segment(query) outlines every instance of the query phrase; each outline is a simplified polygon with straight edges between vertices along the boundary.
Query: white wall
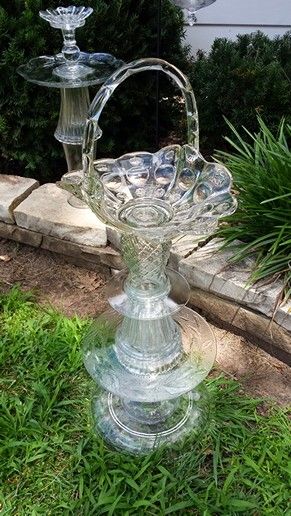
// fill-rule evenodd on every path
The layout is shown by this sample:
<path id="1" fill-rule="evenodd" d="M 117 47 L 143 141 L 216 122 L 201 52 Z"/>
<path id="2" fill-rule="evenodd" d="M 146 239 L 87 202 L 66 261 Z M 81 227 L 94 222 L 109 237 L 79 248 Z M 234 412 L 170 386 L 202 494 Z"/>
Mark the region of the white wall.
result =
<path id="1" fill-rule="evenodd" d="M 286 31 L 291 29 L 291 0 L 217 0 L 213 4 L 197 12 L 197 23 L 192 27 L 187 26 L 186 31 L 186 43 L 190 44 L 194 55 L 198 49 L 209 50 L 215 38 L 220 37 L 235 39 L 237 34 L 242 34 L 254 32 L 260 30 L 271 37 L 284 34 Z"/>

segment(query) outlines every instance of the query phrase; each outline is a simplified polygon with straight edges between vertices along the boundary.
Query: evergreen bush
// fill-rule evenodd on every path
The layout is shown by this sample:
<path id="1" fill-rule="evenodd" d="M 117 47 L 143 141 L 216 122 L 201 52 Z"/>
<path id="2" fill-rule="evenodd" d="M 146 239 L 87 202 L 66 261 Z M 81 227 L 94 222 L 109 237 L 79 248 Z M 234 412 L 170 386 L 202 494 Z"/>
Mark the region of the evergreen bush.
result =
<path id="1" fill-rule="evenodd" d="M 162 47 L 161 56 L 175 64 L 190 76 L 198 105 L 200 123 L 202 152 L 208 157 L 217 149 L 230 150 L 223 136 L 230 136 L 230 130 L 224 120 L 224 116 L 238 129 L 243 126 L 253 133 L 258 130 L 257 115 L 261 115 L 270 129 L 274 131 L 283 115 L 288 123 L 291 119 L 291 31 L 273 41 L 261 33 L 238 36 L 237 40 L 217 39 L 208 55 L 202 52 L 198 53 L 194 62 L 189 57 L 188 49 L 183 46 L 183 19 L 181 11 L 174 6 L 171 0 L 162 0 Z M 44 54 L 51 55 L 60 51 L 62 43 L 61 31 L 52 28 L 38 16 L 38 10 L 70 4 L 70 0 L 11 0 L 0 7 L 0 171 L 36 177 L 45 181 L 57 179 L 66 169 L 62 147 L 53 137 L 58 118 L 59 106 L 59 94 L 57 90 L 38 86 L 28 83 L 16 73 L 17 67 L 32 58 Z M 87 20 L 85 27 L 77 30 L 77 40 L 82 51 L 107 51 L 128 62 L 136 58 L 156 55 L 158 1 L 138 0 L 87 0 L 86 5 L 93 6 L 94 12 Z M 124 83 L 117 91 L 106 107 L 101 121 L 103 136 L 98 145 L 98 156 L 117 156 L 129 150 L 155 150 L 155 73 L 135 76 Z M 160 103 L 161 139 L 167 142 L 168 134 L 181 137 L 181 113 L 172 102 L 173 89 L 168 80 L 161 75 L 161 98 L 169 99 Z M 98 88 L 91 87 L 90 92 L 92 98 Z M 74 4 L 84 4 L 83 0 L 75 0 Z"/>
<path id="2" fill-rule="evenodd" d="M 201 145 L 204 152 L 210 156 L 215 149 L 228 148 L 223 137 L 232 134 L 224 120 L 224 116 L 239 130 L 242 125 L 252 132 L 257 131 L 258 127 L 257 115 L 262 116 L 271 131 L 276 129 L 283 115 L 288 123 L 291 119 L 291 32 L 287 32 L 284 36 L 272 40 L 260 32 L 251 34 L 238 36 L 236 42 L 225 39 L 216 39 L 208 56 L 201 51 L 197 54 L 191 74 L 191 78 L 198 104 L 201 134 Z"/>
<path id="3" fill-rule="evenodd" d="M 66 169 L 62 147 L 54 138 L 53 133 L 57 124 L 59 107 L 59 90 L 36 86 L 27 82 L 17 74 L 17 67 L 32 58 L 41 55 L 52 55 L 60 51 L 62 44 L 61 30 L 52 29 L 38 14 L 40 9 L 54 8 L 60 5 L 70 5 L 72 1 L 48 0 L 10 0 L 0 6 L 0 69 L 1 73 L 0 90 L 0 168 L 1 172 L 17 173 L 36 177 L 46 181 L 58 178 Z M 77 29 L 77 42 L 83 51 L 108 52 L 127 62 L 140 57 L 148 57 L 156 55 L 157 38 L 157 14 L 158 2 L 144 0 L 87 0 L 85 4 L 93 8 L 94 12 L 88 19 L 84 28 Z M 156 74 L 140 74 L 129 80 L 120 87 L 104 112 L 102 120 L 103 136 L 98 147 L 98 155 L 116 156 L 126 151 L 140 149 L 153 149 L 155 138 L 155 86 Z M 182 12 L 169 0 L 162 0 L 162 57 L 172 62 L 188 73 L 188 53 L 181 43 L 184 31 Z M 176 127 L 178 119 L 176 111 L 169 102 L 163 102 L 161 108 L 161 137 Z M 167 78 L 161 80 L 161 97 L 168 97 L 172 87 Z M 84 4 L 83 0 L 74 0 L 75 6 Z M 92 97 L 96 92 L 97 88 L 90 88 Z"/>

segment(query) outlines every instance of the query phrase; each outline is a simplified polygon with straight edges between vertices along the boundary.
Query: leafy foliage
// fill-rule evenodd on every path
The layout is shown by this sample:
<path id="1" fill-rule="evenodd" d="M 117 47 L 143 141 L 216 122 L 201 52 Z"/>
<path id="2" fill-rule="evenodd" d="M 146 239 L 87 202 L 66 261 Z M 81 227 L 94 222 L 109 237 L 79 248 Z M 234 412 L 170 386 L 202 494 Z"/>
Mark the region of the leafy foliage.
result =
<path id="1" fill-rule="evenodd" d="M 157 516 L 194 514 L 192 516 L 234 516 L 242 514 L 281 516 L 288 514 L 288 504 L 290 479 L 288 471 L 289 424 L 285 411 L 242 395 L 238 383 L 222 377 L 208 380 L 208 386 L 212 399 L 211 419 L 206 432 L 197 439 L 190 437 L 183 447 L 158 451 L 146 457 L 132 457 L 109 449 L 92 430 L 92 422 L 88 421 L 91 383 L 82 365 L 79 343 L 88 323 L 77 318 L 69 319 L 51 310 L 37 307 L 30 296 L 14 288 L 0 299 L 1 410 L 0 420 L 1 452 L 0 473 L 2 477 L 0 497 L 3 514 L 21 516 L 47 514 L 60 515 Z"/>
<path id="2" fill-rule="evenodd" d="M 258 130 L 257 115 L 261 115 L 272 131 L 277 127 L 282 116 L 291 122 L 291 32 L 287 32 L 284 36 L 270 39 L 262 33 L 258 32 L 253 34 L 239 35 L 236 41 L 232 41 L 222 38 L 215 41 L 208 56 L 201 52 L 197 55 L 191 74 L 192 83 L 196 95 L 199 110 L 201 130 L 201 146 L 210 154 L 216 149 L 227 149 L 223 137 L 231 134 L 222 117 L 226 117 L 238 130 L 242 125 L 252 132 Z"/>
<path id="3" fill-rule="evenodd" d="M 189 57 L 188 49 L 181 44 L 184 29 L 181 11 L 174 6 L 172 0 L 162 0 L 162 57 L 175 64 L 190 76 L 198 104 L 201 130 L 201 144 L 203 153 L 210 155 L 214 149 L 226 149 L 223 137 L 228 130 L 222 116 L 226 116 L 235 127 L 243 125 L 250 131 L 257 131 L 257 113 L 261 114 L 272 131 L 283 115 L 288 122 L 291 118 L 291 32 L 272 41 L 261 33 L 239 36 L 235 42 L 224 39 L 216 40 L 209 55 L 199 53 L 194 63 Z M 1 172 L 9 172 L 32 176 L 45 180 L 57 180 L 66 168 L 61 145 L 56 142 L 53 135 L 57 123 L 59 107 L 59 94 L 57 90 L 29 84 L 17 74 L 17 67 L 32 58 L 43 54 L 52 55 L 60 51 L 62 40 L 61 33 L 39 18 L 38 10 L 59 5 L 59 0 L 12 0 L 0 8 L 0 158 Z M 94 13 L 88 18 L 85 29 L 77 29 L 77 40 L 81 50 L 110 52 L 127 62 L 137 58 L 156 55 L 157 37 L 157 2 L 126 0 L 88 0 L 87 4 L 93 7 Z M 102 119 L 103 136 L 98 145 L 98 155 L 115 157 L 129 150 L 155 150 L 155 107 L 156 77 L 154 73 L 137 76 L 122 84 L 105 109 Z M 169 133 L 181 138 L 181 112 L 172 102 L 172 86 L 161 74 L 161 96 L 163 100 L 160 104 L 161 140 L 166 142 Z M 96 88 L 90 88 L 91 98 L 96 93 Z M 76 0 L 75 4 L 83 4 L 82 0 Z"/>
<path id="4" fill-rule="evenodd" d="M 245 138 L 238 133 L 230 123 L 229 126 L 234 134 L 234 139 L 226 139 L 234 149 L 234 153 L 221 152 L 217 153 L 217 157 L 224 161 L 233 174 L 235 188 L 238 192 L 239 207 L 236 213 L 229 218 L 230 224 L 220 229 L 218 234 L 226 239 L 226 246 L 232 245 L 233 241 L 237 239 L 243 241 L 234 257 L 234 261 L 244 259 L 251 253 L 257 253 L 256 267 L 251 276 L 251 281 L 256 281 L 270 277 L 283 277 L 288 298 L 291 293 L 291 151 L 291 125 L 282 120 L 276 133 L 271 132 L 261 118 L 258 118 L 260 131 L 257 135 L 245 130 Z"/>
<path id="5" fill-rule="evenodd" d="M 59 6 L 59 0 L 11 0 L 0 7 L 0 155 L 1 171 L 9 171 L 45 179 L 56 180 L 66 169 L 61 145 L 56 142 L 53 135 L 57 123 L 59 107 L 59 94 L 57 90 L 38 86 L 28 83 L 17 74 L 17 67 L 32 58 L 41 55 L 53 55 L 61 51 L 62 41 L 61 31 L 52 28 L 38 16 L 39 10 Z M 93 7 L 94 13 L 87 19 L 85 28 L 77 29 L 77 41 L 82 51 L 97 52 L 108 52 L 127 62 L 140 57 L 148 57 L 156 55 L 157 38 L 157 3 L 144 0 L 88 0 L 86 5 Z M 98 146 L 100 155 L 110 155 L 117 156 L 128 150 L 153 148 L 155 141 L 155 74 L 143 74 L 122 85 L 105 111 L 102 119 L 103 137 Z M 162 56 L 188 72 L 187 49 L 183 48 L 181 41 L 183 34 L 183 19 L 181 11 L 174 6 L 171 0 L 162 0 Z M 176 111 L 168 101 L 161 104 L 161 137 L 177 125 Z M 161 79 L 161 97 L 167 97 L 169 91 L 173 92 L 169 81 Z M 82 0 L 75 0 L 74 5 L 84 4 Z M 96 88 L 91 87 L 91 97 L 96 93 Z M 62 5 L 71 5 L 69 0 Z"/>

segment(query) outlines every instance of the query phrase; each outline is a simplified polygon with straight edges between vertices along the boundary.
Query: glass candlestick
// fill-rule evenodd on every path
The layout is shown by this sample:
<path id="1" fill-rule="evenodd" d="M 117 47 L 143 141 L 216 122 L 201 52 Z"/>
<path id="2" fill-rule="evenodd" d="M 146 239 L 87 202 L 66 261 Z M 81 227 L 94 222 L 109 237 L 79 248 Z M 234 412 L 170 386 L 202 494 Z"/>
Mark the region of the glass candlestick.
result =
<path id="1" fill-rule="evenodd" d="M 86 76 L 92 72 L 92 68 L 80 63 L 81 53 L 79 48 L 76 43 L 75 34 L 76 28 L 84 26 L 86 18 L 93 12 L 93 9 L 89 7 L 82 7 L 70 6 L 68 7 L 59 7 L 55 9 L 49 9 L 39 12 L 40 17 L 48 21 L 53 28 L 57 28 L 62 30 L 63 38 L 62 56 L 64 64 L 62 64 L 54 69 L 54 74 L 67 79 L 77 79 Z"/>

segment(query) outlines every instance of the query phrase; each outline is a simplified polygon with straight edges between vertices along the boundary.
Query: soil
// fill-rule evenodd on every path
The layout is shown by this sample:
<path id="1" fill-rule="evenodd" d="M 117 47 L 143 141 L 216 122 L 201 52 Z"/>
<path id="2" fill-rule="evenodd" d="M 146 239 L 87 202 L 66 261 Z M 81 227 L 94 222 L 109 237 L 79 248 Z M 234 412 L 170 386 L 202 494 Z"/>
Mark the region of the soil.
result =
<path id="1" fill-rule="evenodd" d="M 93 316 L 105 309 L 105 299 L 102 290 L 106 282 L 106 276 L 83 268 L 74 266 L 69 263 L 60 255 L 14 242 L 0 239 L 0 291 L 8 291 L 14 284 L 19 284 L 24 291 L 32 290 L 36 295 L 39 303 L 48 304 L 54 307 L 69 316 L 77 315 L 82 316 Z"/>
<path id="2" fill-rule="evenodd" d="M 66 262 L 65 258 L 50 252 L 9 241 L 0 238 L 0 292 L 7 292 L 14 284 L 19 284 L 23 290 L 31 290 L 35 292 L 38 302 L 51 305 L 68 316 L 93 316 L 104 311 L 106 304 L 104 288 L 109 276 L 78 267 Z M 242 337 L 211 325 L 217 338 L 218 350 L 216 367 L 213 374 L 224 373 L 240 381 L 246 393 L 260 397 L 268 397 L 283 405 L 289 405 L 291 398 L 291 369 L 285 364 L 274 358 Z"/>

